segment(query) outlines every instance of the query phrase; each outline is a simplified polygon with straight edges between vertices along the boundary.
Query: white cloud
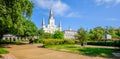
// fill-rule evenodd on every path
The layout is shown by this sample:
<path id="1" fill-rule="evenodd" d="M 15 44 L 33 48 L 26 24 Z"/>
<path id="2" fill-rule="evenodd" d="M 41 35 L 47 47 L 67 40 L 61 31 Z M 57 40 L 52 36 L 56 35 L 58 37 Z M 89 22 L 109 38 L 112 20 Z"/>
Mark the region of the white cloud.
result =
<path id="1" fill-rule="evenodd" d="M 95 0 L 95 3 L 98 5 L 105 5 L 106 3 L 107 7 L 113 6 L 117 6 L 116 5 L 120 4 L 120 0 Z"/>
<path id="2" fill-rule="evenodd" d="M 80 14 L 76 12 L 77 13 L 74 12 L 69 13 L 66 17 L 82 17 L 82 15 L 80 15 Z"/>
<path id="3" fill-rule="evenodd" d="M 64 13 L 66 13 L 69 9 L 70 7 L 66 4 L 62 2 L 60 1 L 62 0 L 35 0 L 38 5 L 42 8 L 44 9 L 48 9 L 52 8 L 53 9 L 53 13 L 54 12 L 58 15 L 64 15 Z"/>
<path id="4" fill-rule="evenodd" d="M 119 19 L 115 18 L 109 18 L 106 20 L 113 21 L 117 21 Z"/>

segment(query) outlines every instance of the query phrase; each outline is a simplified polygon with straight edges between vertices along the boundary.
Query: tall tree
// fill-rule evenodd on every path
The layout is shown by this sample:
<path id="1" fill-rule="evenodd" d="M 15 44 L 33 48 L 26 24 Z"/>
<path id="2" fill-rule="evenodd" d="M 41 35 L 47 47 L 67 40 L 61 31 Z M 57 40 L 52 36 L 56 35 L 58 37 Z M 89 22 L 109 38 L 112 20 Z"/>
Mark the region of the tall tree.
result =
<path id="1" fill-rule="evenodd" d="M 78 34 L 76 36 L 79 41 L 80 41 L 82 46 L 86 43 L 88 39 L 88 35 L 86 31 L 85 32 L 84 28 L 80 28 L 77 32 Z"/>
<path id="2" fill-rule="evenodd" d="M 24 19 L 30 19 L 30 18 L 32 14 L 32 10 L 34 6 L 34 4 L 29 0 L 0 0 L 0 26 L 2 26 L 0 32 L 0 38 L 2 38 L 3 34 L 9 33 L 12 34 L 16 34 L 16 32 L 17 32 L 19 32 L 20 35 L 24 33 L 25 32 L 21 29 L 23 29 L 23 24 L 22 26 L 23 20 Z M 12 31 L 17 30 L 14 32 Z"/>

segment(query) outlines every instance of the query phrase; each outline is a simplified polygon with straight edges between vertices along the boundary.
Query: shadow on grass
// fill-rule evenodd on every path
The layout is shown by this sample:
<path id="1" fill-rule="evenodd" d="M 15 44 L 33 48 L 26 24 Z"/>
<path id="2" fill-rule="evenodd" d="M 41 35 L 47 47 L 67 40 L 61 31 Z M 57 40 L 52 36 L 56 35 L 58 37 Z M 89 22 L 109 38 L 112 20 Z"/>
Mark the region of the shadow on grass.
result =
<path id="1" fill-rule="evenodd" d="M 112 53 L 112 52 L 116 52 L 118 50 L 114 49 L 104 48 L 89 48 L 91 47 L 87 48 L 79 49 L 80 53 L 83 54 L 91 56 L 96 56 L 109 57 L 114 57 Z"/>
<path id="2" fill-rule="evenodd" d="M 118 49 L 104 48 L 90 47 L 80 47 L 73 45 L 49 45 L 44 48 L 48 48 L 56 50 L 68 52 L 80 54 L 93 57 L 100 57 L 109 58 L 116 59 L 116 57 L 111 53 L 116 52 L 120 52 Z"/>

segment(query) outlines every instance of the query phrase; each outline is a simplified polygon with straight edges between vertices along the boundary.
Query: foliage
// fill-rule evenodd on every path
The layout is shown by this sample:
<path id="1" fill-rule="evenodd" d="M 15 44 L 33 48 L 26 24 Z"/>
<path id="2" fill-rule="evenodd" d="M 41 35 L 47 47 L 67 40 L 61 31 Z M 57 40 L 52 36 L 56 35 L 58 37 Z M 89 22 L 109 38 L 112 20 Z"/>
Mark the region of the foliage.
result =
<path id="1" fill-rule="evenodd" d="M 34 42 L 37 43 L 43 43 L 44 39 L 35 39 Z"/>
<path id="2" fill-rule="evenodd" d="M 114 41 L 88 41 L 87 44 L 90 45 L 94 45 L 107 46 L 115 46 L 120 47 L 120 40 L 116 40 Z"/>
<path id="3" fill-rule="evenodd" d="M 43 38 L 48 39 L 52 39 L 53 38 L 53 34 L 48 33 L 44 33 Z"/>
<path id="4" fill-rule="evenodd" d="M 64 44 L 75 44 L 75 40 L 71 40 L 73 39 L 69 40 L 64 40 Z"/>
<path id="5" fill-rule="evenodd" d="M 45 39 L 47 40 L 43 40 L 43 44 L 48 45 L 53 45 L 66 44 L 75 44 L 75 40 L 68 40 L 56 39 Z"/>
<path id="6" fill-rule="evenodd" d="M 88 35 L 86 31 L 82 28 L 80 28 L 77 33 L 78 33 L 76 36 L 77 38 L 81 43 L 82 44 L 86 43 L 88 39 Z"/>
<path id="7" fill-rule="evenodd" d="M 0 40 L 0 44 L 22 44 L 24 42 L 21 40 L 13 41 L 7 40 Z"/>
<path id="8" fill-rule="evenodd" d="M 55 39 L 64 39 L 64 35 L 63 32 L 59 31 L 55 31 L 54 36 L 53 34 L 54 38 Z"/>
<path id="9" fill-rule="evenodd" d="M 116 32 L 117 36 L 119 36 L 120 39 L 120 26 Z"/>
<path id="10" fill-rule="evenodd" d="M 8 51 L 2 48 L 0 48 L 0 54 L 5 54 L 10 53 Z"/>
<path id="11" fill-rule="evenodd" d="M 26 37 L 37 35 L 38 30 L 37 29 L 36 25 L 30 20 L 24 20 L 23 24 L 24 28 L 23 26 L 24 33 L 23 36 Z"/>
<path id="12" fill-rule="evenodd" d="M 40 39 L 42 38 L 43 39 L 53 39 L 53 34 L 49 33 L 45 33 L 43 29 L 39 29 L 41 30 L 38 30 L 38 34 Z"/>
<path id="13" fill-rule="evenodd" d="M 19 35 L 17 34 L 22 35 L 24 34 L 23 26 L 24 27 L 22 23 L 23 23 L 24 20 L 30 19 L 30 18 L 32 14 L 32 10 L 34 6 L 34 4 L 29 0 L 0 0 L 0 28 L 1 26 L 0 32 L 1 33 L 0 36 L 1 39 L 4 34 L 9 34 L 7 33 L 12 34 L 14 34 L 17 35 L 15 34 Z"/>
<path id="14" fill-rule="evenodd" d="M 45 30 L 42 29 L 38 30 L 39 39 L 40 38 L 44 38 L 44 31 Z"/>
<path id="15" fill-rule="evenodd" d="M 81 54 L 93 56 L 97 56 L 108 57 L 114 57 L 114 54 L 113 56 L 112 52 L 116 52 L 118 50 L 108 48 L 104 48 L 92 47 L 84 47 L 78 46 L 80 47 L 73 45 L 46 45 L 45 48 L 49 48 L 55 50 L 64 51 L 68 52 Z"/>
<path id="16" fill-rule="evenodd" d="M 108 29 L 110 36 L 111 34 L 113 38 L 117 37 L 116 30 L 114 28 L 110 27 Z"/>
<path id="17" fill-rule="evenodd" d="M 105 34 L 105 29 L 99 26 L 97 28 L 96 26 L 93 30 L 92 28 L 89 33 L 90 39 L 102 39 Z"/>

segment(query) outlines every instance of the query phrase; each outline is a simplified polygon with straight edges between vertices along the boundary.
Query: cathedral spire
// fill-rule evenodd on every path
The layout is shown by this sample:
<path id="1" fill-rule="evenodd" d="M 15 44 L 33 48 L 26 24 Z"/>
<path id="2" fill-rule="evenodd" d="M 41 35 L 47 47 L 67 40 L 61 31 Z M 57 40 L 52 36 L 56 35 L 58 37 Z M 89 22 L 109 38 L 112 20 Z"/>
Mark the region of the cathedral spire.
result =
<path id="1" fill-rule="evenodd" d="M 44 18 L 42 18 L 42 28 L 45 28 L 46 26 L 44 20 Z"/>
<path id="2" fill-rule="evenodd" d="M 55 21 L 53 17 L 53 14 L 52 9 L 50 9 L 49 20 L 48 24 L 53 25 L 55 25 Z"/>
<path id="3" fill-rule="evenodd" d="M 62 25 L 60 20 L 59 25 L 59 30 L 62 31 Z"/>
<path id="4" fill-rule="evenodd" d="M 51 7 L 50 11 L 49 18 L 53 17 L 53 12 Z"/>
<path id="5" fill-rule="evenodd" d="M 42 18 L 42 26 L 45 25 L 44 18 Z"/>

